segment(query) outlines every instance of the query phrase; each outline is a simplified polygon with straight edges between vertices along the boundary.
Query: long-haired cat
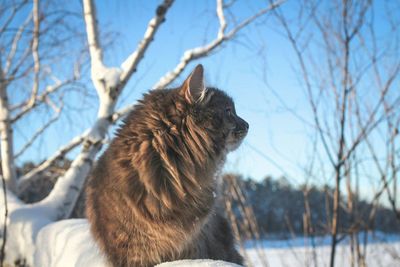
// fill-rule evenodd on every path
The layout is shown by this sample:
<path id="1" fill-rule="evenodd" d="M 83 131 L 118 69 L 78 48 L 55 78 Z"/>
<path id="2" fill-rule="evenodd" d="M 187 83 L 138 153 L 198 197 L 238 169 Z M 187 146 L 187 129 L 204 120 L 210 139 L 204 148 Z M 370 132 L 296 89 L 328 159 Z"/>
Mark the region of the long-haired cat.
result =
<path id="1" fill-rule="evenodd" d="M 87 195 L 87 216 L 91 224 L 92 233 L 113 266 L 152 266 L 162 262 L 183 259 L 211 259 L 222 260 L 242 264 L 242 258 L 235 249 L 233 237 L 228 222 L 216 209 L 216 197 L 218 182 L 218 172 L 221 168 L 227 153 L 237 148 L 247 133 L 249 125 L 235 113 L 234 101 L 223 92 L 214 88 L 206 88 L 203 81 L 203 67 L 199 64 L 180 87 L 174 89 L 154 90 L 145 95 L 126 119 L 108 148 L 98 161 L 89 180 L 86 191 Z"/>

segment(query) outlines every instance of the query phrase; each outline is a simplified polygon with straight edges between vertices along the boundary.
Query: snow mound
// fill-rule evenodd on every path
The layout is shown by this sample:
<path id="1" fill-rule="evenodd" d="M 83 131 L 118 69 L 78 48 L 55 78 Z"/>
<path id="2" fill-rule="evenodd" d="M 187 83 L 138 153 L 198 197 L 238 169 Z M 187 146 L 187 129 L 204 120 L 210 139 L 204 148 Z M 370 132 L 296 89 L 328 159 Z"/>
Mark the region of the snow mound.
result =
<path id="1" fill-rule="evenodd" d="M 87 219 L 69 219 L 49 224 L 39 231 L 36 241 L 36 248 L 34 256 L 34 266 L 49 267 L 111 267 L 104 256 L 100 251 L 91 234 Z M 222 261 L 204 260 L 183 260 L 179 261 L 169 262 L 156 265 L 160 267 L 179 267 L 188 266 L 211 267 L 218 267 L 239 266 L 239 265 Z"/>
<path id="2" fill-rule="evenodd" d="M 39 233 L 36 242 L 36 249 L 34 257 L 34 266 L 49 267 L 69 267 L 73 266 L 77 267 L 81 266 L 86 267 L 110 267 L 105 258 L 100 251 L 97 245 L 94 241 L 90 232 L 89 225 L 86 219 L 72 219 L 68 220 L 64 220 L 45 226 Z"/>
<path id="3" fill-rule="evenodd" d="M 169 262 L 163 263 L 155 266 L 160 267 L 182 267 L 186 266 L 203 267 L 239 267 L 242 265 L 236 265 L 238 264 L 222 261 L 211 260 L 205 259 L 202 259 L 198 260 L 184 260 Z"/>

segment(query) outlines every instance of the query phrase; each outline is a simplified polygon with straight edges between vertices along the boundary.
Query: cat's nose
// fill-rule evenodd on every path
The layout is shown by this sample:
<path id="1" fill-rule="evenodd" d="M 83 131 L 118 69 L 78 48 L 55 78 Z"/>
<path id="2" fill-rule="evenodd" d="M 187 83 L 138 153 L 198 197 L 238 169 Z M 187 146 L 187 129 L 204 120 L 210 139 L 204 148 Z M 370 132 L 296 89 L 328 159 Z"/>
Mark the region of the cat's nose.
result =
<path id="1" fill-rule="evenodd" d="M 242 131 L 247 133 L 247 132 L 249 128 L 249 124 L 244 120 L 238 116 L 237 119 L 237 130 Z"/>
<path id="2" fill-rule="evenodd" d="M 244 126 L 248 132 L 249 129 L 249 125 L 245 120 L 244 122 Z"/>
<path id="3" fill-rule="evenodd" d="M 247 132 L 249 129 L 249 125 L 245 120 L 241 119 L 240 129 L 243 131 Z"/>

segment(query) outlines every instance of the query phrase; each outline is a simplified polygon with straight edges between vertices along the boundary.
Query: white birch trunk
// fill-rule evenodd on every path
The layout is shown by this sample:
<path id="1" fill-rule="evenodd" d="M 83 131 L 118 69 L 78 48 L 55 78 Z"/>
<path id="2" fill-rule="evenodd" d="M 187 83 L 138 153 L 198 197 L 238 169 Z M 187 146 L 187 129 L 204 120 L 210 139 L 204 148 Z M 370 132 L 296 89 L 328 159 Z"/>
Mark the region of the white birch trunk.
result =
<path id="1" fill-rule="evenodd" d="M 13 142 L 13 137 L 12 130 L 10 122 L 10 118 L 8 100 L 5 82 L 0 84 L 0 134 L 1 142 L 0 140 L 1 160 L 1 165 L 3 176 L 6 182 L 7 188 L 15 193 L 16 187 L 16 173 L 14 161 Z M 1 74 L 0 81 L 2 76 Z"/>

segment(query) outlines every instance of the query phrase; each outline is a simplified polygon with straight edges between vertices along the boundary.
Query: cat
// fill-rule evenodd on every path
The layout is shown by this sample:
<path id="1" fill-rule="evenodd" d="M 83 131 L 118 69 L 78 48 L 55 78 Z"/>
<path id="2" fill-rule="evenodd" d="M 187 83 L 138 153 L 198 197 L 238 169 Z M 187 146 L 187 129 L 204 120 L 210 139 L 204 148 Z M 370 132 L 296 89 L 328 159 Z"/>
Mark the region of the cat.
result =
<path id="1" fill-rule="evenodd" d="M 222 260 L 242 264 L 242 258 L 234 246 L 234 239 L 228 222 L 216 206 L 216 196 L 218 184 L 218 172 L 222 167 L 227 153 L 237 148 L 248 132 L 249 124 L 236 114 L 234 103 L 225 93 L 215 88 L 205 87 L 203 75 L 204 70 L 202 65 L 198 65 L 179 88 L 172 89 L 154 90 L 144 95 L 117 131 L 114 139 L 96 164 L 87 184 L 86 191 L 87 196 L 86 211 L 93 235 L 113 266 L 153 266 L 162 262 L 184 259 L 209 259 Z"/>

